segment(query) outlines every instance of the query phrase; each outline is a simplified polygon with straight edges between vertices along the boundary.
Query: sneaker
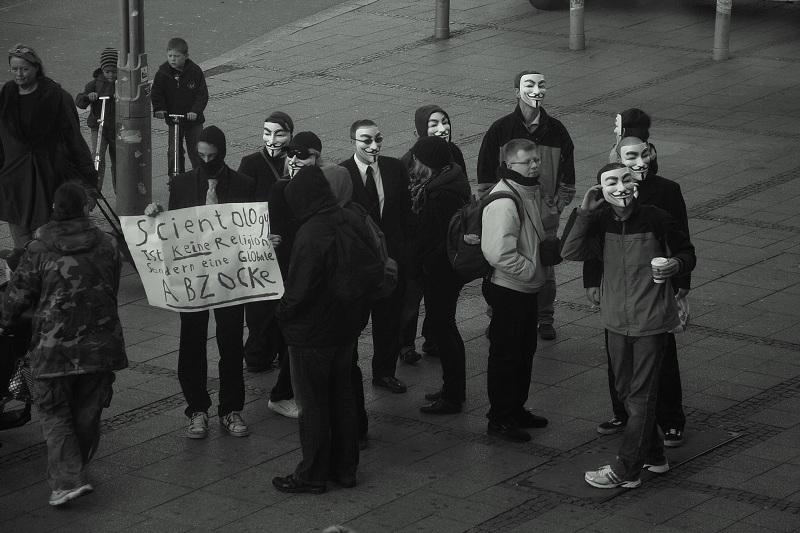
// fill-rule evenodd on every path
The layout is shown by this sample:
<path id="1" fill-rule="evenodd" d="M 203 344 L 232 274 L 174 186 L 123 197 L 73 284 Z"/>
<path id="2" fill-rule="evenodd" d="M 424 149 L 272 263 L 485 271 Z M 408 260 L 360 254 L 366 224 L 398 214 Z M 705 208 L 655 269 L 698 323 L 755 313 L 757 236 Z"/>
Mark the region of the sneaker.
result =
<path id="1" fill-rule="evenodd" d="M 646 463 L 643 465 L 643 469 L 647 470 L 654 473 L 659 473 L 659 474 L 667 472 L 670 467 L 666 458 L 661 461 L 657 463 Z"/>
<path id="2" fill-rule="evenodd" d="M 206 437 L 208 433 L 208 414 L 204 412 L 194 412 L 191 417 L 189 426 L 187 430 L 186 437 L 194 439 L 202 439 Z"/>
<path id="3" fill-rule="evenodd" d="M 290 418 L 297 419 L 299 415 L 299 411 L 295 399 L 294 398 L 287 400 L 276 401 L 268 400 L 268 408 L 283 416 Z"/>
<path id="4" fill-rule="evenodd" d="M 607 435 L 613 434 L 624 431 L 627 425 L 627 421 L 623 421 L 617 418 L 618 417 L 614 417 L 607 421 L 600 424 L 596 429 L 597 433 Z"/>
<path id="5" fill-rule="evenodd" d="M 682 446 L 684 442 L 683 431 L 679 429 L 670 429 L 665 433 L 664 440 L 664 446 L 669 447 L 677 447 Z"/>
<path id="6" fill-rule="evenodd" d="M 641 485 L 641 479 L 625 481 L 620 479 L 613 471 L 610 465 L 606 465 L 595 471 L 586 471 L 585 476 L 586 482 L 597 488 L 609 489 L 614 488 L 635 488 Z"/>
<path id="7" fill-rule="evenodd" d="M 399 355 L 399 359 L 402 363 L 410 365 L 415 365 L 422 359 L 422 355 L 413 348 L 407 350 Z"/>
<path id="8" fill-rule="evenodd" d="M 487 434 L 510 442 L 526 442 L 531 440 L 530 434 L 515 425 L 509 424 L 497 424 L 489 422 L 487 430 Z"/>
<path id="9" fill-rule="evenodd" d="M 93 488 L 91 484 L 86 484 L 74 489 L 69 489 L 53 490 L 49 499 L 49 504 L 53 506 L 58 506 L 92 492 Z"/>
<path id="10" fill-rule="evenodd" d="M 556 329 L 550 324 L 540 324 L 538 327 L 538 331 L 539 337 L 543 340 L 554 340 L 557 335 Z"/>
<path id="11" fill-rule="evenodd" d="M 225 429 L 231 436 L 238 437 L 244 437 L 249 435 L 250 433 L 239 412 L 234 411 L 224 416 L 220 417 L 220 423 L 223 429 Z"/>

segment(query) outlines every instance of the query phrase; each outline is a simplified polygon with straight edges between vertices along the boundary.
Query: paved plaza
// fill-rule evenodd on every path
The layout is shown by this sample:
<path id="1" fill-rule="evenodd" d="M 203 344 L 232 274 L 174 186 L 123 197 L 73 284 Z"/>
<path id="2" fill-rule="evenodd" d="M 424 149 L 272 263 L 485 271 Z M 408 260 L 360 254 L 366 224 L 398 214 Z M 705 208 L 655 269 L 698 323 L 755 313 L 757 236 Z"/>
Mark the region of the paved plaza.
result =
<path id="1" fill-rule="evenodd" d="M 636 106 L 652 114 L 651 142 L 657 146 L 660 174 L 681 184 L 698 259 L 690 295 L 692 329 L 677 337 L 687 415 L 686 446 L 666 452 L 675 468 L 663 475 L 645 477 L 639 489 L 604 491 L 587 487 L 582 470 L 613 453 L 617 440 L 597 435 L 595 427 L 612 416 L 606 383 L 606 360 L 599 314 L 585 299 L 579 262 L 557 266 L 556 341 L 541 341 L 535 357 L 529 407 L 550 420 L 548 428 L 533 430 L 530 443 L 514 444 L 486 436 L 486 306 L 476 282 L 463 290 L 456 319 L 467 346 L 467 400 L 463 414 L 436 417 L 419 413 L 424 395 L 441 387 L 441 366 L 436 358 L 398 367 L 398 377 L 409 385 L 407 394 L 396 395 L 370 385 L 371 338 L 367 329 L 359 342 L 370 423 L 370 446 L 362 452 L 356 489 L 343 489 L 332 483 L 324 495 L 288 495 L 272 489 L 271 477 L 290 473 L 300 458 L 297 422 L 269 411 L 266 400 L 278 373 L 246 374 L 247 400 L 244 415 L 252 434 L 240 440 L 223 434 L 214 422 L 207 440 L 187 440 L 183 398 L 177 381 L 178 315 L 148 306 L 138 275 L 125 265 L 119 303 L 131 368 L 118 373 L 112 407 L 105 409 L 100 449 L 89 469 L 95 493 L 56 510 L 47 504 L 46 451 L 37 419 L 21 428 L 0 433 L 0 531 L 153 531 L 310 532 L 341 523 L 361 532 L 744 532 L 800 531 L 800 223 L 800 4 L 758 0 L 734 1 L 729 61 L 713 62 L 714 1 L 586 0 L 586 51 L 569 51 L 569 10 L 539 11 L 523 0 L 460 0 L 451 2 L 451 39 L 433 40 L 435 0 L 355 0 L 292 23 L 204 64 L 211 96 L 206 119 L 227 133 L 229 166 L 260 147 L 263 117 L 277 109 L 293 117 L 296 131 L 312 130 L 322 138 L 324 159 L 335 162 L 350 156 L 349 125 L 358 118 L 375 118 L 385 138 L 384 153 L 399 158 L 414 142 L 413 112 L 419 105 L 435 103 L 447 110 L 474 189 L 476 160 L 483 133 L 494 120 L 514 109 L 513 74 L 535 68 L 547 77 L 546 110 L 565 124 L 575 144 L 578 195 L 564 218 L 592 184 L 612 145 L 615 113 Z M 166 203 L 166 128 L 153 120 L 153 199 Z M 150 65 L 161 63 L 161 43 L 150 43 Z M 11 246 L 6 225 L 1 224 L 0 247 Z M 210 338 L 209 357 L 217 359 L 216 339 Z"/>

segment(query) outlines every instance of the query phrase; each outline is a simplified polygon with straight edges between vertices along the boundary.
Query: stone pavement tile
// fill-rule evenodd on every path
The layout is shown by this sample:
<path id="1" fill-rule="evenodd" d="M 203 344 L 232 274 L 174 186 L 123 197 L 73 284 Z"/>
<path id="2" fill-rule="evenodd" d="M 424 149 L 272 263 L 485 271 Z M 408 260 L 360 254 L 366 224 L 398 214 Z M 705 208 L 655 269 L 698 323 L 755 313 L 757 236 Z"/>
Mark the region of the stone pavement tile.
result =
<path id="1" fill-rule="evenodd" d="M 574 533 L 582 530 L 581 527 L 573 525 L 546 521 L 537 517 L 537 518 L 518 525 L 506 531 L 509 533 L 529 533 L 535 531 L 545 531 L 549 533 Z"/>
<path id="2" fill-rule="evenodd" d="M 797 491 L 797 478 L 800 473 L 800 467 L 788 464 L 784 464 L 764 473 L 749 479 L 744 486 L 748 491 L 780 499 L 787 497 Z"/>
<path id="3" fill-rule="evenodd" d="M 354 519 L 369 513 L 372 509 L 379 507 L 394 500 L 394 496 L 359 488 L 349 489 L 344 489 L 333 483 L 328 483 L 328 488 L 324 496 L 314 495 L 295 495 L 271 506 L 283 512 L 313 517 L 314 523 L 312 527 L 306 530 L 319 531 L 332 524 L 340 524 Z"/>
<path id="4" fill-rule="evenodd" d="M 233 457 L 225 459 L 206 456 L 182 451 L 170 457 L 152 464 L 137 471 L 136 475 L 159 481 L 172 482 L 184 487 L 199 488 L 206 486 L 245 469 L 247 465 L 242 465 Z"/>
<path id="5" fill-rule="evenodd" d="M 550 385 L 554 385 L 584 372 L 588 369 L 585 365 L 569 363 L 550 359 L 546 359 L 539 357 L 534 357 L 532 373 L 532 380 L 536 382 Z"/>
<path id="6" fill-rule="evenodd" d="M 39 533 L 45 531 L 50 531 L 56 528 L 73 524 L 91 511 L 87 511 L 93 504 L 91 496 L 84 497 L 71 503 L 68 508 L 62 508 L 55 511 L 47 502 L 48 492 L 46 496 L 38 501 L 41 506 L 24 515 L 20 515 L 10 520 L 0 522 L 0 527 L 5 531 L 10 531 L 16 533 Z M 81 529 L 69 528 L 67 530 L 78 531 Z"/>
<path id="7" fill-rule="evenodd" d="M 742 401 L 752 397 L 764 391 L 760 389 L 750 387 L 737 383 L 732 383 L 727 381 L 723 381 L 711 385 L 703 390 L 703 393 L 717 397 L 726 398 L 737 401 Z"/>
<path id="8" fill-rule="evenodd" d="M 52 530 L 54 532 L 68 533 L 78 531 L 86 532 L 93 531 L 113 532 L 122 531 L 128 528 L 133 527 L 148 519 L 143 516 L 113 509 L 101 509 L 97 512 L 94 512 L 85 517 Z"/>
<path id="9" fill-rule="evenodd" d="M 740 523 L 736 523 L 722 530 L 722 533 L 751 533 L 755 530 L 752 524 L 747 524 L 742 522 Z M 767 528 L 761 525 L 758 529 L 759 533 L 772 533 L 777 530 Z"/>
<path id="10" fill-rule="evenodd" d="M 227 526 L 246 516 L 252 514 L 267 506 L 228 496 L 200 491 L 193 491 L 175 498 L 160 505 L 146 510 L 144 515 L 199 527 L 204 527 L 212 530 L 223 526 Z"/>
<path id="11" fill-rule="evenodd" d="M 628 533 L 649 533 L 655 531 L 663 531 L 667 533 L 667 529 L 662 530 L 661 526 L 657 527 L 646 521 L 616 514 L 597 519 L 593 524 L 588 525 L 579 531 L 587 531 L 602 533 L 618 533 L 621 531 Z"/>
<path id="12" fill-rule="evenodd" d="M 174 452 L 147 446 L 147 444 L 135 446 L 129 446 L 109 454 L 103 456 L 103 460 L 108 463 L 116 464 L 133 469 L 138 469 L 156 462 L 171 456 Z M 107 439 L 104 437 L 101 443 L 104 445 Z"/>
<path id="13" fill-rule="evenodd" d="M 684 512 L 666 522 L 665 525 L 679 529 L 692 531 L 694 533 L 717 532 L 734 523 L 736 521 L 728 517 L 724 517 L 696 511 L 693 509 Z"/>
<path id="14" fill-rule="evenodd" d="M 514 508 L 532 499 L 532 496 L 528 491 L 519 489 L 505 484 L 498 484 L 483 489 L 476 492 L 466 498 L 474 501 L 491 505 L 501 508 L 509 509 Z"/>
<path id="15" fill-rule="evenodd" d="M 780 466 L 781 462 L 743 454 L 736 454 L 721 461 L 715 464 L 716 467 L 732 470 L 736 470 L 756 474 L 760 474 Z"/>
<path id="16" fill-rule="evenodd" d="M 409 533 L 416 532 L 425 533 L 433 531 L 445 533 L 461 533 L 469 527 L 469 522 L 464 522 L 456 520 L 452 518 L 435 515 L 431 515 L 403 528 L 395 530 L 400 533 Z"/>
<path id="17" fill-rule="evenodd" d="M 580 528 L 590 527 L 589 526 L 608 515 L 607 511 L 598 510 L 567 504 L 562 504 L 555 508 L 542 513 L 539 518 L 545 521 Z"/>
<path id="18" fill-rule="evenodd" d="M 147 518 L 143 521 L 138 523 L 131 527 L 121 530 L 126 531 L 140 533 L 184 533 L 190 531 L 194 533 L 204 533 L 210 531 L 209 529 L 174 522 L 159 518 Z"/>
<path id="19" fill-rule="evenodd" d="M 762 509 L 743 519 L 742 522 L 757 528 L 768 528 L 777 531 L 782 531 L 787 532 L 792 531 L 796 531 L 798 528 L 797 514 L 789 512 L 782 512 L 775 509 Z"/>
<path id="20" fill-rule="evenodd" d="M 768 441 L 757 444 L 742 451 L 744 455 L 766 459 L 779 462 L 784 462 L 790 459 L 796 458 L 800 453 L 797 437 L 799 426 L 794 426 L 791 430 L 783 432 L 778 435 L 771 437 Z"/>
<path id="21" fill-rule="evenodd" d="M 753 473 L 746 472 L 739 470 L 732 470 L 715 467 L 709 467 L 689 477 L 689 481 L 723 487 L 740 489 L 744 485 L 752 478 L 755 477 Z"/>
<path id="22" fill-rule="evenodd" d="M 800 309 L 795 304 L 797 299 L 796 295 L 781 292 L 768 295 L 756 301 L 749 303 L 747 307 L 769 311 L 780 309 L 788 314 L 795 316 L 800 316 Z"/>
<path id="23" fill-rule="evenodd" d="M 738 521 L 759 511 L 761 507 L 744 502 L 718 497 L 714 497 L 693 508 L 694 511 L 730 519 Z"/>
<path id="24" fill-rule="evenodd" d="M 476 480 L 459 475 L 461 467 L 456 467 L 452 469 L 455 475 L 449 475 L 426 485 L 426 490 L 453 497 L 460 498 L 467 498 L 485 489 L 492 487 L 497 483 L 493 480 Z"/>
<path id="25" fill-rule="evenodd" d="M 791 379 L 800 375 L 800 361 L 795 357 L 790 362 L 774 361 L 770 361 L 754 366 L 753 371 L 775 376 L 781 376 L 787 379 Z"/>
<path id="26" fill-rule="evenodd" d="M 371 530 L 362 528 L 358 530 L 365 533 L 372 531 L 395 531 L 414 523 L 434 514 L 434 510 L 427 506 L 419 505 L 408 506 L 400 503 L 397 499 L 382 505 L 378 506 L 368 512 L 363 514 L 358 520 L 362 518 L 365 520 L 378 525 L 378 529 Z"/>
<path id="27" fill-rule="evenodd" d="M 397 498 L 394 502 L 405 507 L 411 507 L 443 517 L 457 517 L 460 521 L 470 524 L 480 523 L 498 514 L 495 506 L 439 494 L 423 488 Z"/>
<path id="28" fill-rule="evenodd" d="M 171 482 L 163 482 L 145 478 L 132 474 L 127 474 L 118 477 L 99 486 L 95 492 L 95 497 L 98 504 L 131 513 L 143 513 L 150 509 L 190 492 L 189 488 L 179 486 Z"/>
<path id="29" fill-rule="evenodd" d="M 799 424 L 797 411 L 793 412 L 793 413 L 775 409 L 764 409 L 748 417 L 747 419 L 755 422 L 781 428 L 790 428 Z"/>
<path id="30" fill-rule="evenodd" d="M 5 521 L 33 511 L 42 507 L 48 505 L 48 498 L 52 490 L 49 485 L 42 479 L 44 470 L 38 470 L 37 475 L 38 481 L 15 487 L 13 491 L 3 495 L 0 499 L 0 529 L 7 531 L 13 531 L 10 529 L 6 529 Z M 3 485 L 5 486 L 7 480 L 11 480 L 15 472 L 13 469 L 3 470 Z"/>

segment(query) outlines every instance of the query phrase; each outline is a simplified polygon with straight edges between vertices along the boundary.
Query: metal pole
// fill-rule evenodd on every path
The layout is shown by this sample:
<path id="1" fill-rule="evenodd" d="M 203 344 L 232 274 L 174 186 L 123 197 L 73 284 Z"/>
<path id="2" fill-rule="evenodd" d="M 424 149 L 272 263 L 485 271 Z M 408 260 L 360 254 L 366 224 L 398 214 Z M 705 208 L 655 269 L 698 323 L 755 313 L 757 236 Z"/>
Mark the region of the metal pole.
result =
<path id="1" fill-rule="evenodd" d="M 150 87 L 144 39 L 144 0 L 119 0 L 121 21 L 121 42 L 118 68 L 119 74 L 116 84 L 116 144 L 118 157 L 116 202 L 118 215 L 137 215 L 143 213 L 144 209 L 152 200 L 151 104 L 150 99 Z"/>
<path id="2" fill-rule="evenodd" d="M 577 51 L 585 49 L 584 16 L 584 0 L 570 0 L 570 39 L 569 46 L 570 50 Z"/>
<path id="3" fill-rule="evenodd" d="M 729 57 L 729 47 L 731 18 L 732 0 L 717 0 L 716 7 L 716 17 L 713 54 L 713 59 L 717 61 L 727 60 Z"/>
<path id="4" fill-rule="evenodd" d="M 450 37 L 449 28 L 449 22 L 450 0 L 436 0 L 435 26 L 434 37 L 438 39 L 446 39 Z"/>

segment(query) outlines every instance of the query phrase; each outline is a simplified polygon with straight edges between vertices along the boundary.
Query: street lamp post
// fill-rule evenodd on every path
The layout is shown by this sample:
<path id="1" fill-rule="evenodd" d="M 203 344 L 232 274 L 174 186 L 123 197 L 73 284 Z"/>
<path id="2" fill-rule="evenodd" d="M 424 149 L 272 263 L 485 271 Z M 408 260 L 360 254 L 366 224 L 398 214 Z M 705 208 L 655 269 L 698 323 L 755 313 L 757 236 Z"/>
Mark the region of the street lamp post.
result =
<path id="1" fill-rule="evenodd" d="M 714 60 L 720 61 L 729 59 L 729 47 L 731 18 L 732 0 L 717 0 L 716 7 L 716 17 L 713 56 Z"/>
<path id="2" fill-rule="evenodd" d="M 117 188 L 117 210 L 119 215 L 134 215 L 141 214 L 152 199 L 151 185 L 152 181 L 151 123 L 150 85 L 148 78 L 148 69 L 144 43 L 144 0 L 119 0 L 121 28 L 121 42 L 118 67 L 119 75 L 116 84 L 116 144 L 118 157 Z"/>

